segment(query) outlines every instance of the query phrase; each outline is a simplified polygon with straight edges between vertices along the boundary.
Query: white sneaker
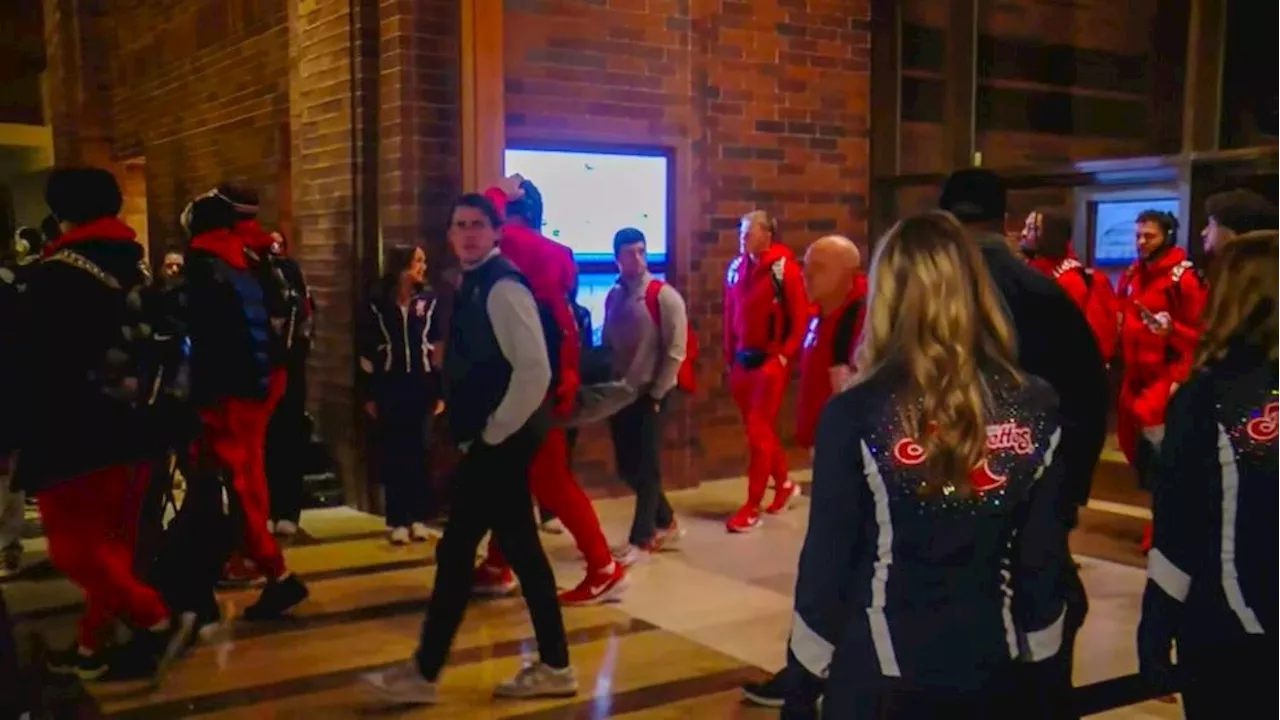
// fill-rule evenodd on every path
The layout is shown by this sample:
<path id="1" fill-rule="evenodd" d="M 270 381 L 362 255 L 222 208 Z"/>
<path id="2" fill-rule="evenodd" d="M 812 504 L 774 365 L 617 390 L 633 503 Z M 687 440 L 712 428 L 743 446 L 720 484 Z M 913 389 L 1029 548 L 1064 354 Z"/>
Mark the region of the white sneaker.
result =
<path id="1" fill-rule="evenodd" d="M 437 702 L 437 684 L 427 680 L 420 674 L 414 661 L 406 661 L 384 671 L 362 675 L 360 680 L 368 690 L 379 698 L 388 702 L 398 704 L 431 705 Z"/>
<path id="2" fill-rule="evenodd" d="M 430 536 L 429 527 L 425 524 L 420 522 L 416 522 L 411 525 L 410 530 L 411 537 L 414 541 L 423 542 L 429 540 Z"/>
<path id="3" fill-rule="evenodd" d="M 540 528 L 542 532 L 549 534 L 556 535 L 564 534 L 567 530 L 559 518 L 553 518 L 541 524 Z"/>
<path id="4" fill-rule="evenodd" d="M 404 545 L 410 543 L 410 530 L 406 527 L 394 527 L 389 534 L 389 540 L 392 545 Z"/>
<path id="5" fill-rule="evenodd" d="M 494 697 L 519 699 L 572 697 L 577 694 L 578 686 L 572 668 L 554 669 L 540 662 L 524 666 L 512 679 L 497 684 L 494 691 Z"/>
<path id="6" fill-rule="evenodd" d="M 295 536 L 299 529 L 297 524 L 288 520 L 280 520 L 275 523 L 275 534 L 287 538 Z"/>
<path id="7" fill-rule="evenodd" d="M 616 549 L 613 554 L 614 559 L 623 566 L 629 568 L 645 561 L 650 557 L 650 553 L 645 549 L 632 545 L 627 545 L 623 547 Z"/>

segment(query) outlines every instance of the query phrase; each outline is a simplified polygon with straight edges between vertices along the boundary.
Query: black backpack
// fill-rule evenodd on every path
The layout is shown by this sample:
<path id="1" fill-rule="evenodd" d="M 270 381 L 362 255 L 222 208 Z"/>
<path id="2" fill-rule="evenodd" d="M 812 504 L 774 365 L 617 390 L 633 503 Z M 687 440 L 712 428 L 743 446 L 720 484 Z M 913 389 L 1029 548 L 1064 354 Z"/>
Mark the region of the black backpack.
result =
<path id="1" fill-rule="evenodd" d="M 164 428 L 172 413 L 186 414 L 190 390 L 190 343 L 181 319 L 181 301 L 152 286 L 150 273 L 144 262 L 139 262 L 139 282 L 126 288 L 121 281 L 81 254 L 68 249 L 57 252 L 44 261 L 64 263 L 87 273 L 118 294 L 123 310 L 123 321 L 115 339 L 90 378 L 103 394 L 142 413 L 147 413 Z"/>
<path id="2" fill-rule="evenodd" d="M 272 352 L 276 359 L 282 361 L 291 357 L 296 345 L 301 346 L 305 334 L 309 332 L 303 316 L 304 291 L 296 287 L 290 280 L 284 265 L 286 261 L 270 253 L 260 256 L 246 247 L 245 255 L 263 290 L 264 303 L 270 323 Z"/>

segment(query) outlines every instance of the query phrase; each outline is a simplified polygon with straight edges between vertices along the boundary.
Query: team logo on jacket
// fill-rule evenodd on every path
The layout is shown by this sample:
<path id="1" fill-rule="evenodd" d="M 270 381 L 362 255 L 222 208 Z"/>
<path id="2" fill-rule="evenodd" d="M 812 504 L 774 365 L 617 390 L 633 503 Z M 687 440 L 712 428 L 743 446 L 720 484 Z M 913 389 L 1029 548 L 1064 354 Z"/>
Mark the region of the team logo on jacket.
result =
<path id="1" fill-rule="evenodd" d="M 807 349 L 814 347 L 816 344 L 818 336 L 818 329 L 819 319 L 815 317 L 810 320 L 804 340 L 803 347 Z"/>
<path id="2" fill-rule="evenodd" d="M 1266 405 L 1260 415 L 1248 421 L 1245 427 L 1246 434 L 1256 442 L 1263 443 L 1274 442 L 1279 434 L 1278 429 L 1278 423 L 1280 412 L 1280 403 L 1272 402 Z"/>
<path id="3" fill-rule="evenodd" d="M 426 313 L 426 299 L 418 299 L 415 304 L 415 312 L 416 316 L 420 318 L 425 317 Z"/>
<path id="4" fill-rule="evenodd" d="M 987 426 L 986 450 L 992 453 L 1008 453 L 1016 455 L 1029 455 L 1036 449 L 1030 428 L 1011 422 Z M 1008 481 L 1008 475 L 998 473 L 990 466 L 989 458 L 985 458 L 969 472 L 969 486 L 979 493 L 990 491 L 1005 485 Z M 895 461 L 902 466 L 910 467 L 920 465 L 925 461 L 927 454 L 923 447 L 913 438 L 901 438 L 893 445 L 892 454 Z"/>

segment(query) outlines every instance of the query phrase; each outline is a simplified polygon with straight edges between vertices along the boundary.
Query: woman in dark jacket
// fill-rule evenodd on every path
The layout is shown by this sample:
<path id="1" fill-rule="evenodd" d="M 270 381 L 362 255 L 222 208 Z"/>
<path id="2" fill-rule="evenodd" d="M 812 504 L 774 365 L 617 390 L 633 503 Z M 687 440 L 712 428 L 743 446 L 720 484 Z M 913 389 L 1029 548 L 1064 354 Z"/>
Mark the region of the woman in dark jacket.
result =
<path id="1" fill-rule="evenodd" d="M 431 493 L 428 476 L 426 433 L 428 421 L 440 401 L 439 384 L 431 364 L 431 354 L 439 331 L 433 327 L 436 305 L 434 297 L 422 291 L 426 267 L 425 252 L 418 246 L 392 248 L 384 277 L 374 288 L 359 323 L 360 369 L 365 381 L 365 413 L 373 420 L 376 472 L 384 487 L 387 524 L 392 544 L 404 544 L 411 540 L 424 541 L 428 538 L 427 521 L 431 510 Z"/>
<path id="2" fill-rule="evenodd" d="M 823 717 L 892 720 L 1030 718 L 1015 708 L 1011 674 L 1014 661 L 1044 659 L 1059 652 L 1065 605 L 1058 587 L 1067 556 L 1063 513 L 1056 395 L 1044 381 L 1017 370 L 1011 329 L 978 253 L 953 217 L 937 211 L 902 221 L 881 241 L 871 268 L 867 317 L 855 358 L 859 373 L 852 387 L 829 400 L 821 416 L 815 443 L 811 513 L 799 567 L 788 663 L 800 675 L 784 705 L 784 718 L 813 718 L 815 696 L 823 690 Z"/>
<path id="3" fill-rule="evenodd" d="M 1158 460 L 1153 509 L 1153 544 L 1148 556 L 1148 578 L 1137 637 L 1141 672 L 1165 688 L 1172 679 L 1171 650 L 1176 639 L 1185 716 L 1189 719 L 1259 717 L 1275 706 L 1274 666 L 1277 613 L 1277 501 L 1278 376 L 1277 371 L 1278 235 L 1272 231 L 1242 235 L 1219 249 L 1210 269 L 1209 293 L 1203 317 L 1205 330 L 1194 356 L 1194 371 L 1169 402 Z"/>

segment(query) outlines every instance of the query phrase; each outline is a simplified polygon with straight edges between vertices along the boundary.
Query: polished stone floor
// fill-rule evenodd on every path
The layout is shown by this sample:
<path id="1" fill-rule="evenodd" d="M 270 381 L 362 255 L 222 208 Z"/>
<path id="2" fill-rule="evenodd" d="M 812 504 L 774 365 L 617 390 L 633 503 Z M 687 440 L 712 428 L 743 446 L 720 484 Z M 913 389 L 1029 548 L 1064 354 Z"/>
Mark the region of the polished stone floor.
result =
<path id="1" fill-rule="evenodd" d="M 290 566 L 309 581 L 313 596 L 291 621 L 259 626 L 236 624 L 222 641 L 199 648 L 174 670 L 164 688 L 154 692 L 126 683 L 89 683 L 79 709 L 81 717 L 164 718 L 195 717 L 260 718 L 345 717 L 500 718 L 770 718 L 777 713 L 741 706 L 736 688 L 742 681 L 763 677 L 781 664 L 791 613 L 791 591 L 806 515 L 804 504 L 748 535 L 727 535 L 721 524 L 746 490 L 741 480 L 727 480 L 672 494 L 671 500 L 689 531 L 680 552 L 663 554 L 634 570 L 630 592 L 616 605 L 564 610 L 582 693 L 575 699 L 532 702 L 494 702 L 489 696 L 494 683 L 515 670 L 532 645 L 527 616 L 519 598 L 476 603 L 469 612 L 442 684 L 442 705 L 424 710 L 387 709 L 365 697 L 355 682 L 359 674 L 410 655 L 433 578 L 431 544 L 394 548 L 384 543 L 379 519 L 344 509 L 309 511 L 302 522 L 306 535 L 287 550 Z M 1135 672 L 1133 640 L 1144 576 L 1131 550 L 1122 550 L 1146 510 L 1103 499 L 1090 511 L 1099 517 L 1083 523 L 1076 546 L 1092 608 L 1079 641 L 1074 673 L 1079 686 Z M 69 640 L 79 599 L 77 591 L 54 574 L 38 572 L 0 584 L 21 633 L 43 632 L 54 646 Z M 581 571 L 580 560 L 568 537 L 543 535 L 562 586 L 575 584 Z M 1150 701 L 1092 716 L 1113 720 L 1181 717 L 1177 703 Z M 596 503 L 607 533 L 616 541 L 624 537 L 630 514 L 630 501 L 614 498 Z M 254 598 L 254 590 L 225 594 L 230 604 L 241 608 Z M 29 541 L 29 559 L 39 561 L 43 540 Z M 1113 560 L 1089 557 L 1088 547 L 1104 547 Z"/>

